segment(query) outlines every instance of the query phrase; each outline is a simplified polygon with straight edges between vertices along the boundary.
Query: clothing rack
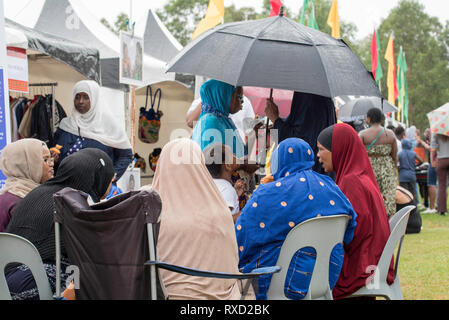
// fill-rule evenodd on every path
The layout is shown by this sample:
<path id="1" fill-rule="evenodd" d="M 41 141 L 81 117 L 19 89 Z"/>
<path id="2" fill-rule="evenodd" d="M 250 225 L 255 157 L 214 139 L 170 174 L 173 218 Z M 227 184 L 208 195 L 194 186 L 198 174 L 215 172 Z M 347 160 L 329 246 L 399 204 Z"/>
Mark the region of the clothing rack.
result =
<path id="1" fill-rule="evenodd" d="M 52 83 L 33 83 L 29 84 L 29 87 L 51 87 L 52 101 L 51 109 L 52 119 L 52 133 L 54 134 L 56 131 L 56 110 L 55 112 L 56 107 L 56 103 L 55 94 L 56 88 L 58 85 L 57 81 Z"/>

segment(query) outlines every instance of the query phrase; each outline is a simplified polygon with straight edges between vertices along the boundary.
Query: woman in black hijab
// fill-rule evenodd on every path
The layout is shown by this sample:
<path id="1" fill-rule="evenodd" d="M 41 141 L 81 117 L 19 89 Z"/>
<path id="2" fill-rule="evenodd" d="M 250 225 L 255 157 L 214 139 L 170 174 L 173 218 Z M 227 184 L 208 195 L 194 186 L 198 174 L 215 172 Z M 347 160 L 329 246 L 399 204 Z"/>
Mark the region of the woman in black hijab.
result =
<path id="1" fill-rule="evenodd" d="M 337 123 L 337 118 L 333 101 L 329 98 L 317 95 L 305 93 L 295 92 L 293 98 L 291 112 L 288 118 L 284 120 L 280 118 L 278 108 L 274 102 L 269 99 L 267 103 L 266 114 L 274 124 L 274 129 L 278 130 L 279 143 L 289 138 L 299 138 L 305 141 L 312 147 L 314 154 L 318 155 L 317 139 L 321 131 Z M 315 164 L 313 170 L 319 173 L 325 173 L 315 155 Z"/>
<path id="2" fill-rule="evenodd" d="M 106 153 L 98 149 L 84 149 L 63 160 L 55 177 L 33 190 L 19 203 L 6 231 L 8 233 L 20 236 L 30 241 L 37 249 L 43 261 L 53 292 L 55 292 L 55 242 L 54 219 L 54 208 L 53 195 L 65 188 L 70 188 L 82 191 L 89 195 L 94 202 L 98 202 L 106 197 L 108 193 L 115 175 L 112 161 Z M 37 288 L 30 270 L 25 266 L 16 266 L 7 268 L 6 276 L 10 291 L 13 299 L 28 300 L 38 300 Z M 66 268 L 68 265 L 64 245 L 61 240 L 61 255 Z M 64 289 L 66 276 L 62 275 L 61 285 Z M 63 273 L 65 268 L 63 263 Z"/>

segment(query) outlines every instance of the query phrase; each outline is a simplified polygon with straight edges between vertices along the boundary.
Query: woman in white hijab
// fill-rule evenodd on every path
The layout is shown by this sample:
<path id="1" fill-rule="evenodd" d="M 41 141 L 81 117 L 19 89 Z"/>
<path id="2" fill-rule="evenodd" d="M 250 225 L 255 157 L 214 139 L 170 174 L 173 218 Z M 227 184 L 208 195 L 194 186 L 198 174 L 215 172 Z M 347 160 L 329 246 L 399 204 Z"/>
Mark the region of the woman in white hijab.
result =
<path id="1" fill-rule="evenodd" d="M 80 81 L 74 86 L 73 93 L 74 108 L 70 117 L 66 118 L 61 121 L 60 126 L 55 135 L 55 140 L 57 144 L 63 147 L 59 159 L 59 163 L 66 157 L 82 149 L 89 148 L 95 148 L 100 149 L 107 153 L 113 162 L 117 181 L 122 176 L 131 162 L 133 157 L 132 148 L 125 130 L 109 112 L 107 106 L 102 104 L 100 96 L 100 86 L 94 81 Z"/>
<path id="2" fill-rule="evenodd" d="M 198 144 L 189 139 L 180 139 L 171 142 L 165 146 L 162 152 L 152 186 L 160 195 L 163 205 L 161 216 L 161 226 L 157 245 L 158 257 L 161 261 L 192 268 L 203 270 L 238 274 L 238 250 L 234 224 L 227 205 L 207 169 L 205 165 L 205 159 Z M 241 298 L 241 290 L 240 281 L 233 279 L 224 280 L 208 278 L 194 277 L 161 270 L 161 275 L 169 296 L 170 300 L 236 300 Z"/>
<path id="3" fill-rule="evenodd" d="M 44 142 L 34 139 L 23 139 L 8 145 L 2 150 L 0 158 L 0 169 L 7 178 L 4 185 L 0 190 L 0 232 L 4 232 L 11 218 L 18 203 L 24 198 L 34 189 L 54 176 L 53 165 L 53 161 L 49 150 Z"/>

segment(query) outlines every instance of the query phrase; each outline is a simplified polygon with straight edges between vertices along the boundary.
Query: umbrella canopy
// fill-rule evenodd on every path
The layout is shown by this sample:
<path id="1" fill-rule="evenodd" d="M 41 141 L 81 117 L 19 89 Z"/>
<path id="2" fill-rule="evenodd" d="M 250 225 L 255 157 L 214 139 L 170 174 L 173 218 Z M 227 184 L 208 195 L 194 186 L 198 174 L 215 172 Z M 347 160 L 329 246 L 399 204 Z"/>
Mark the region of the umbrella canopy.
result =
<path id="1" fill-rule="evenodd" d="M 435 134 L 439 134 L 449 136 L 449 103 L 446 103 L 446 104 L 439 108 L 427 114 L 430 124 L 432 133 Z"/>
<path id="2" fill-rule="evenodd" d="M 361 98 L 350 101 L 342 106 L 339 110 L 339 120 L 345 122 L 350 122 L 363 119 L 365 118 L 369 110 L 373 108 L 377 108 L 381 110 L 384 114 L 392 112 L 396 112 L 399 110 L 386 100 L 382 98 L 372 97 L 367 98 Z"/>
<path id="3" fill-rule="evenodd" d="M 250 100 L 253 108 L 256 115 L 265 116 L 266 101 L 270 98 L 271 90 L 266 88 L 252 87 L 244 87 L 244 93 L 246 97 Z M 273 98 L 274 102 L 278 105 L 281 118 L 287 118 L 291 111 L 291 107 L 294 93 L 295 92 L 286 90 L 275 89 L 273 92 Z"/>
<path id="4" fill-rule="evenodd" d="M 281 89 L 309 93 L 333 98 L 342 95 L 382 96 L 371 73 L 367 70 L 360 60 L 350 49 L 343 40 L 337 40 L 326 34 L 299 24 L 281 15 L 276 17 L 242 22 L 224 24 L 206 32 L 188 45 L 168 64 L 167 72 L 185 73 L 204 76 L 222 81 L 237 86 L 248 86 Z"/>

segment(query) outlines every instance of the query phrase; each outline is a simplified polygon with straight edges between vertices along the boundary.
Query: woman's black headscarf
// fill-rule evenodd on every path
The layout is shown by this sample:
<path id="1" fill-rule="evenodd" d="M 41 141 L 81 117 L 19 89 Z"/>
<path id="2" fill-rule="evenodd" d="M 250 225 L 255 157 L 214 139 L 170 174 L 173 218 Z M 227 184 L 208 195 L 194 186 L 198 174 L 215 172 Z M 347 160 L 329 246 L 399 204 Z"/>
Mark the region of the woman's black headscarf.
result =
<path id="1" fill-rule="evenodd" d="M 57 175 L 46 183 L 47 186 L 61 186 L 68 187 L 85 192 L 90 195 L 94 202 L 99 202 L 107 190 L 111 181 L 114 176 L 113 162 L 106 153 L 98 149 L 84 149 L 63 160 L 59 168 Z"/>
<path id="2" fill-rule="evenodd" d="M 278 129 L 279 139 L 279 143 L 289 138 L 300 138 L 307 142 L 312 148 L 315 154 L 315 165 L 313 170 L 319 173 L 324 173 L 316 155 L 318 154 L 317 141 L 319 135 L 324 129 L 337 123 L 337 119 L 334 104 L 332 99 L 325 97 L 311 94 L 295 92 L 292 103 L 291 114 L 286 120 L 278 119 L 274 125 L 274 129 Z"/>
<path id="3" fill-rule="evenodd" d="M 335 125 L 332 126 L 322 131 L 318 137 L 318 142 L 329 151 L 332 152 L 333 133 Z"/>
<path id="4" fill-rule="evenodd" d="M 8 227 L 6 232 L 18 235 L 25 238 L 34 244 L 38 250 L 41 256 L 43 261 L 55 261 L 54 208 L 53 195 L 59 191 L 67 187 L 81 191 L 90 195 L 94 202 L 99 202 L 106 192 L 110 183 L 114 176 L 114 171 L 113 162 L 106 153 L 98 149 L 84 149 L 63 160 L 55 177 L 35 189 L 26 196 L 17 206 Z M 62 254 L 65 255 L 64 247 L 62 247 Z"/>

